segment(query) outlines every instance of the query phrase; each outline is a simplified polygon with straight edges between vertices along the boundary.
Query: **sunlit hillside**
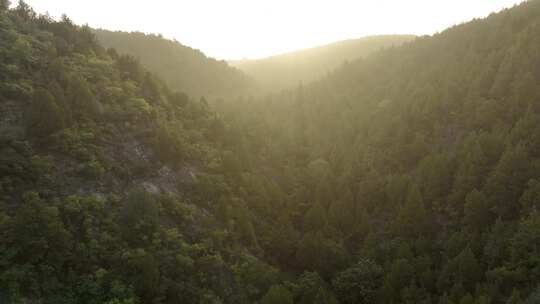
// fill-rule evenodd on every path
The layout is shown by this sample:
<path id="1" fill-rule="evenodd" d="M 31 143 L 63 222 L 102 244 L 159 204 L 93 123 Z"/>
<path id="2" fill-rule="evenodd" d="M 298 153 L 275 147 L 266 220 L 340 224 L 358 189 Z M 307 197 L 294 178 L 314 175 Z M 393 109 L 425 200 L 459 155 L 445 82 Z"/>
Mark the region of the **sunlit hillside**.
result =
<path id="1" fill-rule="evenodd" d="M 230 61 L 229 63 L 253 77 L 258 83 L 261 88 L 266 91 L 275 91 L 293 87 L 319 79 L 347 62 L 356 60 L 376 51 L 386 48 L 396 47 L 406 42 L 412 41 L 415 37 L 411 35 L 377 36 L 336 42 L 331 44 L 313 48 L 256 60 Z"/>

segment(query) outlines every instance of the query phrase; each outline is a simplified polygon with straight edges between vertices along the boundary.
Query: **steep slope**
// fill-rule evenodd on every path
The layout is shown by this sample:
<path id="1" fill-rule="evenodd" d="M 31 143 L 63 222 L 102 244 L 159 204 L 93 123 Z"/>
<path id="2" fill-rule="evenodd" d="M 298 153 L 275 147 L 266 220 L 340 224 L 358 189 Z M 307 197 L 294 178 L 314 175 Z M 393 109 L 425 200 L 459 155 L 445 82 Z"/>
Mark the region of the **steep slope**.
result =
<path id="1" fill-rule="evenodd" d="M 537 241 L 540 237 L 540 216 L 537 212 L 540 200 L 540 1 L 535 0 L 480 20 L 457 26 L 431 37 L 423 37 L 399 47 L 387 49 L 348 64 L 318 82 L 261 99 L 229 104 L 223 108 L 231 132 L 239 135 L 233 152 L 238 176 L 244 177 L 239 187 L 245 190 L 244 198 L 255 220 L 255 233 L 267 256 L 284 270 L 316 272 L 332 284 L 332 290 L 341 303 L 523 303 L 538 303 L 540 278 Z"/>
<path id="2" fill-rule="evenodd" d="M 278 282 L 278 272 L 247 252 L 251 224 L 241 208 L 229 208 L 227 227 L 213 215 L 218 202 L 212 194 L 229 187 L 223 180 L 220 147 L 221 122 L 204 101 L 171 91 L 130 56 L 120 55 L 99 45 L 89 28 L 75 26 L 66 18 L 59 22 L 37 15 L 23 2 L 11 10 L 7 10 L 6 1 L 0 1 L 0 303 L 251 303 L 260 298 L 273 282 Z M 224 190 L 219 198 L 231 199 Z"/>
<path id="3" fill-rule="evenodd" d="M 347 40 L 309 49 L 294 52 L 257 60 L 231 61 L 229 63 L 253 77 L 259 84 L 263 88 L 267 90 L 272 91 L 294 87 L 301 83 L 305 84 L 321 78 L 347 61 L 352 61 L 384 48 L 388 47 L 397 46 L 414 39 L 414 36 L 402 35 L 390 35 L 386 36 L 375 36 L 358 39 Z"/>
<path id="4" fill-rule="evenodd" d="M 137 32 L 115 32 L 103 30 L 96 30 L 95 34 L 99 41 L 106 47 L 115 48 L 118 52 L 132 55 L 138 59 L 144 66 L 164 80 L 172 89 L 184 92 L 191 96 L 220 97 L 233 97 L 244 94 L 253 89 L 254 84 L 251 78 L 240 71 L 230 66 L 225 62 L 206 57 L 202 52 L 183 45 L 175 41 L 168 40 L 158 35 L 148 35 Z"/>

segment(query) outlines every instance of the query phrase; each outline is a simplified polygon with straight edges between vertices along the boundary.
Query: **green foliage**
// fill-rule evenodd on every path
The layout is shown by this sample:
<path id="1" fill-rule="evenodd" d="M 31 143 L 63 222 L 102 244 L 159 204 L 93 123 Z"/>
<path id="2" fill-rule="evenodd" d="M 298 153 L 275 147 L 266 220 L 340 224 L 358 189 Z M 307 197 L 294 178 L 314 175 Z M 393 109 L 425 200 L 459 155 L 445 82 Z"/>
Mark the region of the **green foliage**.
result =
<path id="1" fill-rule="evenodd" d="M 273 299 L 272 297 L 277 295 L 271 293 L 272 287 L 275 287 L 278 280 L 278 273 L 276 269 L 260 261 L 253 257 L 247 257 L 243 262 L 236 265 L 233 268 L 235 275 L 235 279 L 244 291 L 244 301 L 253 302 L 270 293 L 269 298 L 269 301 Z M 279 286 L 277 296 L 279 297 L 283 287 Z"/>
<path id="2" fill-rule="evenodd" d="M 326 278 L 331 277 L 333 273 L 343 268 L 348 259 L 348 255 L 345 249 L 338 243 L 330 238 L 324 236 L 320 231 L 316 233 L 309 233 L 305 235 L 298 245 L 298 248 L 296 252 L 296 259 L 301 265 L 305 269 L 312 271 L 316 271 Z"/>
<path id="3" fill-rule="evenodd" d="M 342 304 L 357 303 L 372 303 L 376 302 L 378 290 L 382 285 L 383 271 L 381 267 L 371 260 L 361 260 L 360 262 L 338 274 L 333 281 L 333 285 L 338 299 Z"/>
<path id="4" fill-rule="evenodd" d="M 279 200 L 269 201 L 265 187 L 251 187 L 250 183 L 233 179 L 231 190 L 243 199 L 254 221 L 254 232 L 266 254 L 284 270 L 291 272 L 316 271 L 327 281 L 335 280 L 343 270 L 353 267 L 350 257 L 370 257 L 381 267 L 384 274 L 380 288 L 378 301 L 385 303 L 502 303 L 510 298 L 514 289 L 520 291 L 522 298 L 537 286 L 536 248 L 528 244 L 535 244 L 535 216 L 539 162 L 538 143 L 539 107 L 534 103 L 538 98 L 537 48 L 540 44 L 538 23 L 540 7 L 534 0 L 486 18 L 454 27 L 434 36 L 419 38 L 400 47 L 385 49 L 359 60 L 350 61 L 320 80 L 263 97 L 231 99 L 216 105 L 225 120 L 225 131 L 231 139 L 226 142 L 226 149 L 236 156 L 246 155 L 242 165 L 242 174 L 252 180 L 269 180 L 284 193 Z M 272 73 L 277 82 L 287 80 Z M 320 259 L 335 251 L 334 258 Z M 344 262 L 328 267 L 342 257 Z M 295 246 L 297 251 L 293 259 L 290 253 Z"/>
<path id="5" fill-rule="evenodd" d="M 399 296 L 399 292 L 410 284 L 414 276 L 414 269 L 410 262 L 406 259 L 402 258 L 393 261 L 389 269 L 389 272 L 386 277 L 386 284 L 384 294 L 385 292 L 385 297 L 396 298 Z"/>
<path id="6" fill-rule="evenodd" d="M 152 72 L 160 76 L 172 89 L 180 91 L 196 97 L 202 96 L 213 97 L 234 97 L 248 92 L 254 88 L 254 82 L 242 72 L 229 66 L 225 61 L 220 61 L 207 57 L 201 52 L 183 45 L 175 41 L 168 40 L 159 35 L 148 35 L 138 32 L 129 33 L 125 32 L 114 32 L 96 29 L 95 33 L 98 40 L 106 47 L 111 47 L 122 53 L 132 55 L 128 57 L 124 57 L 122 67 L 135 79 L 143 77 L 141 72 L 134 69 L 134 65 L 128 62 L 138 58 Z"/>
<path id="7" fill-rule="evenodd" d="M 189 60 L 201 74 L 216 73 L 204 81 L 163 64 L 155 76 L 146 71 L 134 57 L 101 47 L 88 27 L 78 27 L 65 16 L 58 22 L 36 14 L 23 1 L 15 9 L 0 10 L 0 111 L 0 301 L 54 303 L 416 303 L 478 303 L 535 302 L 540 274 L 539 254 L 540 222 L 538 213 L 540 158 L 537 55 L 540 44 L 540 7 L 537 0 L 399 47 L 386 49 L 344 65 L 317 82 L 263 97 L 228 99 L 213 103 L 170 90 L 157 76 L 170 80 L 165 73 L 172 72 L 187 92 L 239 93 L 221 85 L 239 76 L 223 63 L 211 64 L 200 54 Z M 135 34 L 127 39 L 149 48 L 157 64 L 164 62 L 157 50 L 184 50 L 158 37 Z M 195 51 L 187 50 L 179 58 L 189 57 Z M 221 84 L 223 74 L 232 77 Z"/>
<path id="8" fill-rule="evenodd" d="M 276 285 L 272 286 L 261 300 L 260 303 L 263 304 L 293 304 L 293 298 L 291 292 L 284 287 L 279 285 Z"/>
<path id="9" fill-rule="evenodd" d="M 491 217 L 490 207 L 488 203 L 487 199 L 483 193 L 475 189 L 467 195 L 466 200 L 464 214 L 464 220 L 467 225 L 472 228 L 476 230 L 482 230 L 489 226 L 491 221 Z"/>
<path id="10" fill-rule="evenodd" d="M 465 294 L 467 295 L 463 296 L 459 302 L 459 304 L 474 304 L 474 299 L 471 294 Z"/>
<path id="11" fill-rule="evenodd" d="M 511 296 L 506 302 L 508 304 L 516 304 L 523 303 L 522 299 L 521 298 L 520 292 L 518 290 L 514 289 Z"/>
<path id="12" fill-rule="evenodd" d="M 54 97 L 47 91 L 44 89 L 38 89 L 33 92 L 32 103 L 27 119 L 29 132 L 35 136 L 44 137 L 53 134 L 53 133 L 62 129 L 64 125 L 64 121 L 63 112 L 60 106 L 54 101 Z"/>
<path id="13" fill-rule="evenodd" d="M 99 105 L 96 100 L 94 94 L 91 90 L 90 85 L 84 78 L 75 76 L 75 77 L 69 79 L 66 90 L 66 95 L 67 101 L 73 112 L 78 117 L 88 117 L 93 118 L 97 117 L 100 111 L 99 109 Z"/>
<path id="14" fill-rule="evenodd" d="M 233 265 L 245 263 L 246 257 L 236 255 L 243 246 L 237 235 L 250 235 L 256 241 L 249 216 L 239 217 L 239 231 L 229 232 L 207 211 L 192 205 L 202 197 L 183 188 L 181 201 L 179 184 L 189 179 L 192 185 L 198 181 L 194 172 L 211 170 L 206 166 L 218 153 L 208 130 L 220 119 L 211 113 L 207 104 L 193 101 L 185 95 L 172 92 L 156 78 L 144 70 L 135 59 L 104 51 L 89 28 L 76 26 L 65 15 L 59 23 L 46 16 L 39 16 L 22 0 L 16 8 L 7 10 L 5 1 L 0 3 L 0 45 L 1 63 L 0 107 L 3 115 L 0 119 L 0 270 L 0 302 L 81 303 L 135 304 L 140 303 L 234 303 L 249 281 L 266 280 L 259 270 L 271 267 L 254 257 L 259 265 L 246 280 L 235 282 Z M 217 182 L 209 182 L 205 191 L 229 196 L 222 176 L 218 174 Z M 271 279 L 252 300 L 258 300 L 277 279 Z M 192 160 L 190 171 L 182 175 L 176 170 L 184 170 Z M 12 129 L 28 131 L 13 136 Z"/>
<path id="15" fill-rule="evenodd" d="M 418 165 L 418 178 L 418 184 L 424 199 L 427 202 L 437 202 L 442 200 L 449 193 L 452 180 L 452 164 L 448 155 L 442 154 L 432 154 L 423 159 Z"/>
<path id="16" fill-rule="evenodd" d="M 538 302 L 540 299 L 540 293 L 538 289 L 536 289 L 524 302 L 524 304 L 532 304 Z"/>
<path id="17" fill-rule="evenodd" d="M 517 214 L 517 208 L 518 204 L 510 204 L 507 202 L 514 202 L 518 201 L 527 183 L 532 176 L 532 169 L 531 162 L 524 147 L 520 145 L 519 146 L 510 148 L 503 154 L 497 166 L 491 174 L 486 182 L 485 190 L 497 215 L 504 218 L 515 217 Z"/>
<path id="18" fill-rule="evenodd" d="M 404 204 L 401 209 L 396 220 L 396 233 L 400 235 L 414 237 L 420 235 L 426 231 L 427 217 L 427 212 L 425 208 L 422 196 L 417 186 L 413 185 L 410 189 Z"/>
<path id="19" fill-rule="evenodd" d="M 460 254 L 449 261 L 439 278 L 438 284 L 439 290 L 449 290 L 452 284 L 460 283 L 460 288 L 465 288 L 468 292 L 473 292 L 476 285 L 481 279 L 482 275 L 482 269 L 474 254 L 468 246 Z"/>
<path id="20" fill-rule="evenodd" d="M 535 211 L 520 222 L 518 229 L 512 240 L 512 258 L 514 262 L 520 261 L 523 265 L 531 280 L 537 280 L 540 276 L 540 265 L 537 258 L 538 254 L 537 244 L 540 237 L 540 215 Z"/>
<path id="21" fill-rule="evenodd" d="M 128 101 L 127 106 L 127 112 L 135 119 L 141 119 L 146 117 L 150 114 L 151 108 L 147 101 L 145 99 L 141 98 L 133 98 Z"/>
<path id="22" fill-rule="evenodd" d="M 326 212 L 324 208 L 320 202 L 316 202 L 308 211 L 305 216 L 304 221 L 304 229 L 307 231 L 319 231 L 323 229 L 326 225 Z"/>
<path id="23" fill-rule="evenodd" d="M 333 294 L 329 290 L 327 285 L 323 279 L 315 272 L 306 272 L 302 274 L 294 288 L 295 299 L 295 303 L 302 304 L 333 304 L 338 303 Z"/>
<path id="24" fill-rule="evenodd" d="M 523 192 L 523 193 L 520 199 L 520 202 L 525 212 L 529 212 L 535 210 L 539 210 L 540 196 L 540 182 L 535 179 L 531 179 L 527 184 L 527 190 Z"/>
<path id="25" fill-rule="evenodd" d="M 158 220 L 159 214 L 159 206 L 151 194 L 141 189 L 137 189 L 128 194 L 125 200 L 120 216 L 120 220 L 124 229 L 123 234 L 127 241 L 135 247 L 142 244 L 150 242 L 159 224 Z"/>
<path id="26" fill-rule="evenodd" d="M 298 242 L 300 237 L 299 233 L 292 224 L 288 214 L 283 214 L 273 226 L 269 236 L 267 247 L 267 251 L 271 256 L 275 260 L 281 265 L 288 265 L 293 266 Z"/>

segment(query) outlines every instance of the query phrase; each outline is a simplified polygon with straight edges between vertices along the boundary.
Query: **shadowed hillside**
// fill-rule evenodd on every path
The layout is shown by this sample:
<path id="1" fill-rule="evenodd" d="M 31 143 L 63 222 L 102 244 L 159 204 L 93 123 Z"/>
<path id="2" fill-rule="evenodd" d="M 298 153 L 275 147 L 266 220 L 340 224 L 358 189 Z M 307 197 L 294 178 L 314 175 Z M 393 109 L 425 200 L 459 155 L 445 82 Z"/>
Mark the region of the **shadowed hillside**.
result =
<path id="1" fill-rule="evenodd" d="M 261 296 L 277 278 L 278 271 L 248 251 L 251 223 L 241 206 L 229 210 L 229 215 L 238 214 L 238 225 L 227 227 L 213 214 L 216 205 L 212 193 L 228 187 L 222 174 L 221 147 L 223 123 L 204 100 L 173 91 L 139 64 L 135 58 L 100 46 L 90 28 L 76 26 L 66 17 L 59 21 L 37 14 L 23 1 L 9 11 L 5 1 L 0 1 L 0 303 L 92 303 L 125 304 L 150 303 L 245 303 Z M 253 295 L 250 272 L 265 277 L 259 284 L 262 291 Z M 232 201 L 231 194 L 222 193 L 220 199 Z"/>
<path id="2" fill-rule="evenodd" d="M 184 92 L 191 96 L 220 97 L 232 97 L 250 92 L 253 88 L 254 83 L 251 78 L 247 76 L 239 70 L 229 66 L 226 61 L 219 61 L 208 57 L 199 51 L 183 45 L 178 42 L 169 40 L 157 35 L 148 35 L 137 32 L 115 32 L 96 29 L 95 33 L 98 40 L 106 47 L 115 48 L 118 52 L 131 55 L 138 59 L 145 67 L 160 77 L 173 89 Z"/>

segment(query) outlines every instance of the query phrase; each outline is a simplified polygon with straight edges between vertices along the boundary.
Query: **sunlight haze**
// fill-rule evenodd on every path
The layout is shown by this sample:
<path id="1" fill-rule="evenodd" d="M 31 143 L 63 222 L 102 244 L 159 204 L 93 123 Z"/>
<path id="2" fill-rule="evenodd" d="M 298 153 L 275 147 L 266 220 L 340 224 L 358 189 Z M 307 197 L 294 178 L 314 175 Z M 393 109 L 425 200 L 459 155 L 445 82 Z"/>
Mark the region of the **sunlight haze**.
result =
<path id="1" fill-rule="evenodd" d="M 540 0 L 90 0 L 0 0 L 0 304 L 32 303 L 55 304 L 359 304 L 540 304 Z"/>
<path id="2" fill-rule="evenodd" d="M 27 2 L 39 13 L 49 12 L 52 17 L 57 18 L 64 12 L 76 23 L 109 30 L 140 31 L 147 33 L 160 33 L 168 38 L 175 39 L 183 44 L 199 49 L 208 55 L 220 59 L 228 59 L 259 58 L 294 50 L 316 46 L 340 40 L 380 34 L 411 34 L 422 35 L 435 33 L 453 25 L 479 17 L 484 17 L 494 12 L 521 2 L 520 0 L 476 0 L 436 1 L 414 0 L 410 1 L 388 0 L 349 1 L 345 0 L 306 0 L 288 1 L 284 0 L 264 1 L 234 0 L 227 1 L 205 0 L 189 1 L 185 0 L 175 1 L 128 1 L 122 0 L 110 1 L 100 0 L 88 1 L 66 0 L 28 0 Z"/>

